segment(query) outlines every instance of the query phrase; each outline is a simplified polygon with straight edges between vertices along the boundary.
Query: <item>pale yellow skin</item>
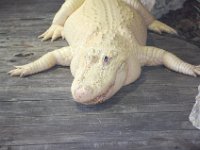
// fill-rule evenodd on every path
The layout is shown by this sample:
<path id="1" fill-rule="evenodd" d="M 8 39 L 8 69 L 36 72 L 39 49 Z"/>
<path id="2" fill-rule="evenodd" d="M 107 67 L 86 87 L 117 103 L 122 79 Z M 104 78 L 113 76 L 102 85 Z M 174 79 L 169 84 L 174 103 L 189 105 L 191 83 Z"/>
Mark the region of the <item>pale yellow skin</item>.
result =
<path id="1" fill-rule="evenodd" d="M 176 34 L 176 31 L 170 27 L 156 20 L 144 7 L 138 0 L 67 0 L 56 14 L 51 26 L 45 33 L 40 36 L 44 40 L 52 39 L 53 41 L 61 36 L 67 40 L 70 46 L 65 47 L 48 53 L 37 60 L 26 65 L 15 67 L 17 68 L 9 72 L 11 76 L 26 76 L 46 70 L 56 65 L 69 66 L 74 77 L 71 90 L 75 101 L 85 104 L 95 104 L 100 103 L 108 99 L 112 96 L 123 86 L 131 83 L 138 79 L 141 73 L 141 67 L 143 66 L 164 65 L 170 69 L 182 73 L 193 76 L 200 75 L 200 67 L 189 64 L 181 60 L 174 55 L 164 50 L 154 47 L 145 46 L 147 37 L 147 28 L 160 33 L 165 32 Z"/>

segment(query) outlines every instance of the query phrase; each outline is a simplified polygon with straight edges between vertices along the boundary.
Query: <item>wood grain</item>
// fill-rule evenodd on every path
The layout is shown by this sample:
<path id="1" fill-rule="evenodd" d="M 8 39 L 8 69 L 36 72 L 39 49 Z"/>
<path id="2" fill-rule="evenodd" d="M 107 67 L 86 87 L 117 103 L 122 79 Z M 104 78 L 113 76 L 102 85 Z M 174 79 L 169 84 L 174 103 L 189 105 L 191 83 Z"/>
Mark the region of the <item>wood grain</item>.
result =
<path id="1" fill-rule="evenodd" d="M 144 67 L 141 78 L 135 83 L 123 88 L 111 99 L 104 104 L 93 106 L 86 106 L 75 103 L 72 98 L 70 88 L 73 78 L 70 72 L 69 68 L 57 67 L 43 73 L 25 78 L 11 78 L 6 73 L 11 69 L 13 65 L 19 65 L 27 63 L 37 58 L 47 52 L 62 47 L 67 44 L 65 41 L 60 40 L 53 43 L 49 42 L 42 42 L 36 37 L 49 27 L 53 16 L 62 3 L 62 0 L 42 0 L 20 0 L 16 1 L 12 0 L 0 0 L 0 7 L 0 89 L 0 150 L 88 150 L 147 150 L 200 150 L 200 132 L 194 128 L 188 120 L 188 117 L 197 94 L 197 88 L 200 82 L 200 78 L 194 78 L 169 71 L 169 70 L 161 66 L 155 67 Z M 200 64 L 200 50 L 199 48 L 176 37 L 169 35 L 158 35 L 151 32 L 149 35 L 148 44 L 157 46 L 168 50 L 176 54 L 183 59 L 191 63 L 196 64 Z"/>

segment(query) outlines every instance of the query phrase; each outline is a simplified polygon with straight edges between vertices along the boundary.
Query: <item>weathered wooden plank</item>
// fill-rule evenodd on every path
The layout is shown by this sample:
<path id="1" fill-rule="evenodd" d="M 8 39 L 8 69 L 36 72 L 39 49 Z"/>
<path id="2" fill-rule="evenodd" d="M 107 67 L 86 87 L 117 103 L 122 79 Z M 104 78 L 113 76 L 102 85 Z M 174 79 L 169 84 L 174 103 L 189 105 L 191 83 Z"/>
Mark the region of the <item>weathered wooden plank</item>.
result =
<path id="1" fill-rule="evenodd" d="M 58 137 L 64 135 L 72 135 L 74 136 L 82 134 L 88 136 L 89 136 L 88 133 L 99 134 L 103 134 L 107 133 L 109 134 L 104 136 L 106 137 L 104 138 L 111 138 L 116 139 L 116 137 L 107 136 L 111 133 L 117 131 L 122 133 L 122 134 L 130 132 L 130 133 L 134 134 L 135 131 L 141 131 L 146 132 L 146 134 L 150 133 L 152 131 L 165 131 L 169 130 L 171 132 L 179 130 L 186 131 L 192 131 L 193 128 L 190 128 L 191 124 L 186 121 L 174 121 L 174 123 L 167 122 L 161 129 L 161 125 L 160 127 L 161 122 L 156 122 L 151 125 L 146 125 L 141 123 L 145 123 L 152 124 L 149 122 L 145 122 L 137 123 L 135 126 L 133 122 L 126 125 L 124 124 L 116 126 L 116 125 L 112 123 L 110 124 L 100 124 L 98 120 L 98 119 L 93 118 L 89 121 L 85 120 L 82 124 L 82 122 L 76 123 L 72 118 L 73 125 L 66 123 L 66 125 L 51 125 L 43 124 L 39 126 L 36 125 L 20 126 L 3 127 L 3 130 L 1 130 L 1 135 L 0 141 L 2 141 L 0 144 L 5 144 L 4 140 L 9 139 L 7 143 L 10 144 L 10 138 L 12 138 L 16 140 L 16 141 L 25 139 L 31 141 L 28 143 L 21 141 L 21 143 L 12 143 L 15 144 L 42 144 L 42 140 L 41 142 L 37 142 L 37 140 L 41 139 L 41 140 L 45 137 L 52 137 L 51 142 L 60 142 L 58 141 L 53 141 L 53 136 Z M 195 135 L 191 135 L 187 138 L 191 138 Z M 136 141 L 137 139 L 136 135 L 133 137 Z M 143 140 L 146 140 L 145 136 Z M 180 126 L 184 126 L 182 127 L 180 129 Z M 85 119 L 81 119 L 79 120 L 83 120 Z M 86 117 L 81 116 L 84 118 Z M 36 139 L 34 138 L 39 137 Z M 45 143 L 48 142 L 47 140 Z"/>
<path id="2" fill-rule="evenodd" d="M 182 104 L 145 104 L 133 104 L 129 105 L 125 102 L 127 104 L 121 103 L 119 105 L 115 105 L 115 103 L 119 103 L 119 101 L 115 101 L 115 99 L 111 100 L 104 104 L 96 106 L 86 106 L 80 105 L 68 99 L 69 100 L 63 101 L 55 101 L 57 100 L 51 101 L 52 100 L 46 101 L 31 101 L 5 102 L 1 103 L 0 108 L 0 116 L 16 117 L 19 116 L 38 116 L 65 115 L 72 114 L 70 115 L 81 114 L 88 114 L 93 113 L 91 114 L 106 113 L 123 113 L 127 114 L 129 113 L 150 112 L 148 113 L 155 112 L 177 112 L 184 111 L 189 112 L 192 106 L 192 103 Z"/>
<path id="3" fill-rule="evenodd" d="M 99 124 L 106 125 L 118 124 L 124 122 L 125 125 L 131 125 L 133 121 L 135 125 L 140 123 L 143 122 L 156 122 L 158 121 L 159 123 L 164 122 L 170 121 L 171 125 L 175 120 L 175 122 L 180 121 L 187 122 L 189 113 L 183 112 L 164 112 L 156 113 L 158 112 L 146 113 L 131 113 L 127 114 L 123 113 L 112 113 L 100 113 L 94 112 L 94 113 L 90 112 L 92 113 L 79 113 L 72 115 L 73 114 L 68 114 L 57 116 L 59 115 L 39 116 L 21 116 L 13 117 L 5 116 L 1 116 L 0 119 L 0 125 L 1 127 L 6 126 L 10 127 L 15 126 L 38 126 L 45 126 L 43 125 L 52 126 L 57 126 L 59 121 L 59 125 L 64 126 L 73 126 L 74 123 L 77 124 L 81 122 L 83 124 Z M 146 123 L 142 125 L 144 127 L 141 127 L 137 126 L 141 129 L 139 130 L 145 130 L 144 126 L 145 126 L 150 129 L 154 128 L 154 130 L 157 128 L 152 125 L 147 123 Z M 182 127 L 186 129 L 190 128 L 187 124 Z M 90 117 L 89 122 L 87 122 L 86 117 L 86 115 L 89 119 Z M 134 121 L 138 119 L 138 122 Z M 161 128 L 160 126 L 157 130 Z"/>
<path id="4" fill-rule="evenodd" d="M 167 147 L 167 142 L 170 141 L 174 141 L 174 143 L 178 143 L 181 142 L 182 144 L 188 142 L 193 143 L 199 143 L 200 137 L 199 138 L 199 133 L 198 133 L 194 130 L 189 130 L 159 131 L 131 131 L 131 130 L 127 132 L 115 131 L 114 130 L 114 129 L 109 132 L 104 130 L 103 132 L 99 130 L 94 132 L 86 132 L 74 134 L 63 133 L 55 135 L 43 135 L 41 134 L 37 136 L 33 136 L 29 134 L 28 138 L 25 138 L 25 136 L 19 136 L 21 135 L 15 137 L 15 140 L 13 140 L 13 136 L 8 137 L 4 138 L 2 145 L 31 145 L 35 144 L 62 143 L 72 143 L 75 147 L 76 143 L 82 143 L 83 146 L 85 144 L 83 143 L 90 144 L 91 144 L 94 148 L 95 144 L 106 143 L 111 143 L 114 147 L 114 144 L 120 143 L 124 143 L 123 146 L 125 147 L 129 145 L 128 143 L 130 143 L 136 141 L 139 143 L 142 142 L 147 143 L 151 141 L 155 143 L 154 147 L 164 146 L 165 143 Z M 161 141 L 163 142 L 162 144 L 161 146 Z M 199 144 L 197 145 L 199 148 Z M 192 141 L 190 140 L 193 139 Z"/>
<path id="5" fill-rule="evenodd" d="M 197 90 L 196 88 L 186 87 L 176 87 L 163 85 L 153 85 L 152 84 L 153 88 L 149 88 L 149 85 L 145 84 L 133 84 L 122 89 L 113 97 L 113 101 L 121 101 L 121 103 L 136 104 L 182 104 L 193 103 L 194 101 L 195 96 L 193 95 L 197 95 Z M 10 90 L 10 84 L 9 86 L 7 85 L 1 88 L 0 86 L 0 102 L 2 102 L 11 101 L 12 103 L 26 101 L 38 101 L 53 100 L 57 100 L 64 101 L 68 99 L 72 100 L 71 92 L 70 89 L 71 83 L 69 83 L 66 78 L 61 85 L 56 84 L 55 85 L 53 80 L 44 79 L 49 83 L 44 85 L 42 84 L 30 84 L 24 85 L 19 81 L 18 86 L 13 86 L 12 90 L 11 88 Z"/>
<path id="6" fill-rule="evenodd" d="M 191 142 L 186 140 L 180 139 L 174 140 L 159 138 L 157 139 L 153 139 L 146 142 L 140 141 L 122 141 L 110 142 L 106 142 L 100 143 L 102 142 L 96 143 L 69 143 L 51 144 L 35 145 L 15 146 L 3 146 L 2 148 L 8 149 L 21 150 L 45 150 L 43 149 L 52 150 L 62 150 L 68 148 L 66 149 L 73 150 L 79 149 L 84 150 L 100 150 L 104 149 L 115 150 L 120 150 L 124 149 L 129 150 L 161 150 L 177 150 L 175 149 L 187 150 L 191 148 L 192 146 L 192 149 L 197 150 L 199 149 L 199 143 L 198 141 L 194 142 Z M 155 141 L 159 141 L 159 143 L 157 142 Z"/>

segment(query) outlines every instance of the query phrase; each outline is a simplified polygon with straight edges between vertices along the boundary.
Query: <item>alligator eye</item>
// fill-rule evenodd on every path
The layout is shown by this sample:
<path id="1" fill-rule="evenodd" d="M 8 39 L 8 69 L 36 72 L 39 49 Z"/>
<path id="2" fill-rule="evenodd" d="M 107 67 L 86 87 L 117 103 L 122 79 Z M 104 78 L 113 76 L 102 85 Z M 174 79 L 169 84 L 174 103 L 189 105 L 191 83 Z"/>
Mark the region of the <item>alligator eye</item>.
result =
<path id="1" fill-rule="evenodd" d="M 109 63 L 109 59 L 110 60 L 108 56 L 105 56 L 104 59 L 104 63 Z"/>

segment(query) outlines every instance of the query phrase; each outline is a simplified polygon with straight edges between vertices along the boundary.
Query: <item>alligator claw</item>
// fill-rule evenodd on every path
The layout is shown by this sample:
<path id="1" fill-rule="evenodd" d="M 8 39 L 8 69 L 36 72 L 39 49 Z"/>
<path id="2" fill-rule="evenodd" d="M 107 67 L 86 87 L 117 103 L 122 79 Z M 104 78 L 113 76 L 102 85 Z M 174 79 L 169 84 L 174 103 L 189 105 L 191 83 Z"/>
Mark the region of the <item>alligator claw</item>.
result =
<path id="1" fill-rule="evenodd" d="M 51 27 L 44 32 L 44 33 L 39 36 L 38 37 L 38 38 L 42 38 L 42 41 L 45 41 L 51 39 L 52 42 L 56 40 L 61 37 L 62 37 L 63 26 L 57 25 L 53 25 L 55 24 L 51 25 Z"/>
<path id="2" fill-rule="evenodd" d="M 22 66 L 13 66 L 16 68 L 12 70 L 7 73 L 11 76 L 15 76 L 24 77 L 30 74 L 30 72 L 28 68 L 27 69 L 26 65 Z"/>
<path id="3" fill-rule="evenodd" d="M 169 26 L 157 20 L 156 20 L 151 24 L 149 25 L 149 29 L 160 34 L 163 32 L 164 32 L 177 35 L 178 34 L 176 30 Z"/>
<path id="4" fill-rule="evenodd" d="M 194 68 L 194 72 L 195 74 L 200 76 L 200 64 L 199 66 L 195 66 Z"/>

